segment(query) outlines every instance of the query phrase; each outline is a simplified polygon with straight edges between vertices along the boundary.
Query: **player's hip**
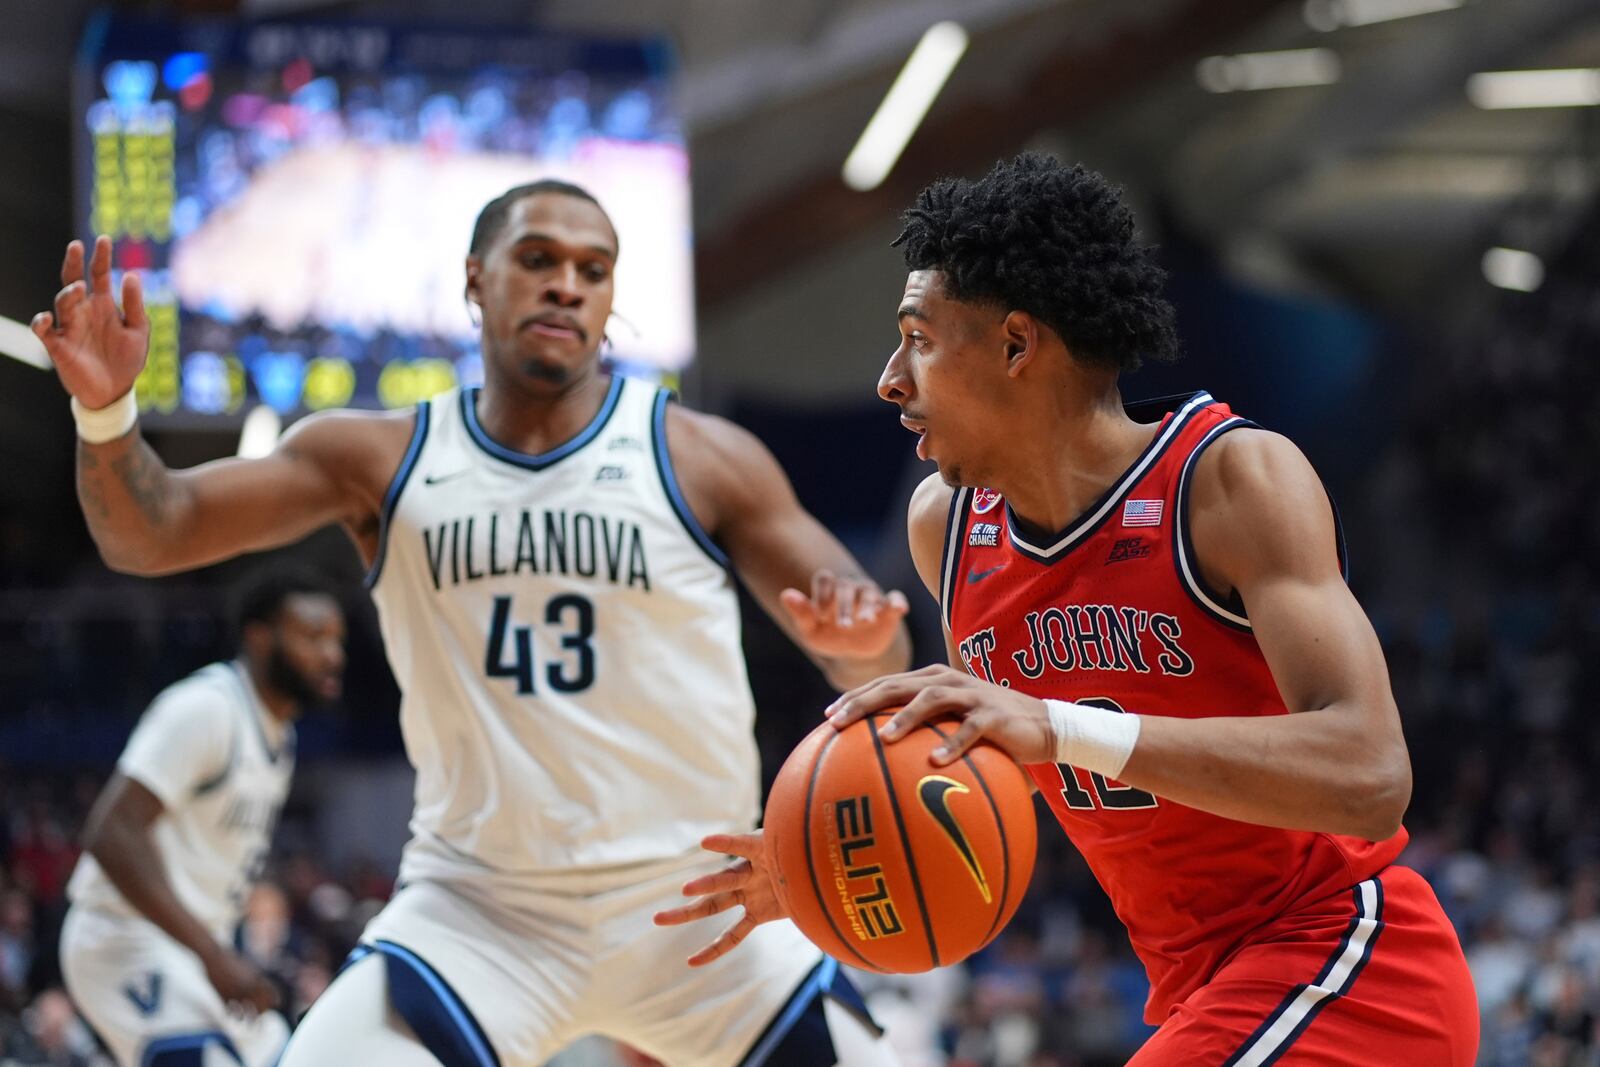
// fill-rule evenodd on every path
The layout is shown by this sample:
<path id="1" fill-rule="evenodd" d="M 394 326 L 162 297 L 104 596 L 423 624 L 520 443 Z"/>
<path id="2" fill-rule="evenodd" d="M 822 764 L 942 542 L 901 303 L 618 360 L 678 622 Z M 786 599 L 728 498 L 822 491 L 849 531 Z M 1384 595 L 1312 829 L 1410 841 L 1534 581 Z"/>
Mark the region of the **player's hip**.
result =
<path id="1" fill-rule="evenodd" d="M 651 879 L 598 894 L 544 895 L 542 907 L 531 907 L 527 897 L 513 907 L 428 879 L 405 885 L 364 931 L 361 951 L 381 953 L 387 966 L 416 972 L 460 1007 L 442 1014 L 471 1019 L 505 1065 L 540 1064 L 564 1044 L 586 1031 L 707 1045 L 708 1065 L 754 1042 L 822 958 L 787 922 L 762 927 L 745 947 L 707 968 L 689 969 L 685 958 L 721 930 L 721 917 L 685 927 L 661 929 L 650 921 L 654 912 L 677 901 L 683 878 L 716 865 L 714 857 L 656 871 Z"/>
<path id="2" fill-rule="evenodd" d="M 1229 956 L 1208 982 L 1171 1009 L 1158 1032 L 1131 1062 L 1130 1067 L 1214 1063 L 1228 1067 L 1265 1067 L 1272 1064 L 1362 1067 L 1379 1062 L 1428 1064 L 1432 1067 L 1469 1067 L 1478 1048 L 1478 1014 L 1475 994 L 1459 941 L 1427 883 L 1409 868 L 1391 867 L 1351 888 L 1343 903 L 1342 925 L 1331 932 L 1320 907 L 1315 917 L 1291 916 L 1267 929 Z"/>

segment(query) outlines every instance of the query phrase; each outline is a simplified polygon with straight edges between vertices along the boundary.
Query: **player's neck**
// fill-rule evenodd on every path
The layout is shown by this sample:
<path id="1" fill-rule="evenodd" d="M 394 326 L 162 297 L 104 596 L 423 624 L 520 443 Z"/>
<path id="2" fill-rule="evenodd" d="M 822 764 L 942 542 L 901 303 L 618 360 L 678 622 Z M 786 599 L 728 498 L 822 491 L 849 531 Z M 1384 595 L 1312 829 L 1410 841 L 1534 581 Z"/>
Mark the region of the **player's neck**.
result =
<path id="1" fill-rule="evenodd" d="M 1134 422 L 1124 410 L 1119 392 L 1114 388 L 1089 393 L 1066 389 L 1055 395 L 1059 398 L 1041 413 L 1038 432 L 1026 434 L 1011 451 L 1011 475 L 1000 489 L 1018 519 L 1037 532 L 1052 534 L 1068 526 L 1099 500 L 1138 457 L 1151 439 L 1155 428 Z"/>
<path id="2" fill-rule="evenodd" d="M 476 399 L 476 413 L 479 424 L 492 440 L 504 447 L 530 455 L 537 455 L 558 447 L 579 434 L 597 415 L 609 390 L 610 377 L 596 369 L 565 388 L 547 393 L 537 393 L 521 387 L 518 383 L 491 378 Z"/>
<path id="3" fill-rule="evenodd" d="M 269 715 L 275 720 L 281 723 L 290 723 L 299 718 L 302 708 L 298 701 L 282 693 L 271 684 L 266 670 L 248 657 L 244 657 L 240 659 L 258 698 Z"/>

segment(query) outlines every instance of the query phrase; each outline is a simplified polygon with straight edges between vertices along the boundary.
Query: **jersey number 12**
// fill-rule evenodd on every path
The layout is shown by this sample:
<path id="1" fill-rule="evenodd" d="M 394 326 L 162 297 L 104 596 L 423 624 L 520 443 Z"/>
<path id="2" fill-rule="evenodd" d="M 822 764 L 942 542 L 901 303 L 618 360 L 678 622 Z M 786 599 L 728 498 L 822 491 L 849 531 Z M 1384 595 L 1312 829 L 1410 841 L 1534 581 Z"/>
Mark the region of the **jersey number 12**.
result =
<path id="1" fill-rule="evenodd" d="M 595 654 L 592 642 L 594 631 L 594 607 L 588 598 L 573 593 L 553 597 L 546 605 L 544 620 L 549 626 L 561 628 L 561 646 L 566 654 L 562 660 L 545 665 L 545 684 L 558 693 L 575 693 L 588 689 L 595 681 Z M 536 669 L 531 626 L 511 624 L 512 600 L 511 596 L 497 596 L 494 600 L 485 660 L 485 673 L 492 678 L 516 678 L 518 695 L 536 694 Z"/>

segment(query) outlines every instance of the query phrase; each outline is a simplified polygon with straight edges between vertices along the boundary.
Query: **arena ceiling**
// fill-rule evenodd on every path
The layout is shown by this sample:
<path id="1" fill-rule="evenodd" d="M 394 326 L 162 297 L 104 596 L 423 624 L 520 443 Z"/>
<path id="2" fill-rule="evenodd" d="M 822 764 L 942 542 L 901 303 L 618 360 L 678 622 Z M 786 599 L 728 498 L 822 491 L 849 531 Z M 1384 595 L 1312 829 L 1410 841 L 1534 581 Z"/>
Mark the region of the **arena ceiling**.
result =
<path id="1" fill-rule="evenodd" d="M 143 9 L 424 18 L 473 18 L 622 33 L 666 33 L 679 47 L 682 99 L 695 168 L 698 286 L 708 314 L 891 216 L 925 180 L 942 173 L 975 173 L 998 155 L 1032 143 L 1083 159 L 1125 181 L 1148 219 L 1166 219 L 1217 248 L 1239 270 L 1271 285 L 1341 290 L 1400 305 L 1466 299 L 1482 289 L 1477 260 L 1491 243 L 1548 250 L 1568 217 L 1593 202 L 1600 177 L 1600 108 L 1486 111 L 1470 104 L 1463 87 L 1476 71 L 1536 67 L 1600 67 L 1600 9 L 1589 0 L 1469 0 L 1458 9 L 1328 32 L 1311 28 L 1301 0 L 659 0 L 491 0 L 390 4 L 276 0 L 129 5 Z M 0 136 L 44 155 L 66 152 L 66 71 L 88 3 L 4 0 L 0 41 Z M 870 193 L 852 192 L 839 179 L 840 163 L 922 30 L 942 17 L 960 20 L 972 34 L 971 48 L 887 183 Z M 1343 72 L 1334 84 L 1257 92 L 1208 93 L 1196 78 L 1196 62 L 1207 55 L 1301 48 L 1332 49 Z M 0 214 L 20 227 L 63 216 L 62 165 L 12 166 L 0 170 Z"/>

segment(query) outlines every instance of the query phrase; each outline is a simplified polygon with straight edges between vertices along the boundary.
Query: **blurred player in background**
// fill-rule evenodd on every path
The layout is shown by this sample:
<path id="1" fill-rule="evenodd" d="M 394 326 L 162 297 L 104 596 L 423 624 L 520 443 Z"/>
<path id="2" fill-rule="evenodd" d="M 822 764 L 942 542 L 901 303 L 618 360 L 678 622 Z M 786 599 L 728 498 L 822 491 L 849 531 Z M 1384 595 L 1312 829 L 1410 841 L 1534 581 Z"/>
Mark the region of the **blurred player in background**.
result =
<path id="1" fill-rule="evenodd" d="M 1330 499 L 1304 456 L 1286 439 L 1259 429 L 1204 393 L 1124 409 L 1118 373 L 1178 354 L 1173 311 L 1161 293 L 1163 274 L 1134 239 L 1133 216 L 1101 175 L 1028 154 L 997 166 L 982 181 L 940 180 L 920 194 L 900 238 L 910 272 L 898 314 L 902 337 L 878 384 L 937 468 L 910 502 L 909 540 L 920 575 L 943 609 L 950 664 L 881 679 L 843 695 L 830 711 L 840 727 L 874 711 L 906 705 L 881 731 L 887 740 L 934 716 L 962 717 L 943 754 L 946 763 L 982 736 L 1021 762 L 1108 894 L 1152 982 L 1145 1020 L 1160 1028 L 1130 1064 L 1357 1067 L 1379 1063 L 1469 1067 L 1477 1053 L 1479 1021 L 1472 985 L 1456 934 L 1425 881 L 1394 861 L 1403 850 L 1411 768 L 1378 639 L 1342 578 L 1343 549 Z M 757 835 L 707 842 L 745 860 L 686 889 L 707 896 L 662 918 L 680 922 L 744 903 L 743 920 L 695 958 L 717 958 L 761 920 L 778 914 Z"/>
<path id="2" fill-rule="evenodd" d="M 86 266 L 82 245 L 69 245 L 55 311 L 34 321 L 73 399 L 79 426 L 78 495 L 107 563 L 138 574 L 162 574 L 294 540 L 331 521 L 343 524 L 366 561 L 391 664 L 403 694 L 401 724 L 418 783 L 398 894 L 368 928 L 356 957 L 301 1023 L 284 1067 L 341 1063 L 535 1066 L 587 1031 L 615 1037 L 677 1067 L 864 1067 L 893 1061 L 848 981 L 787 923 L 769 928 L 741 958 L 693 973 L 681 961 L 701 934 L 654 930 L 649 916 L 709 864 L 696 845 L 706 833 L 749 830 L 758 815 L 759 766 L 733 573 L 840 689 L 909 666 L 904 596 L 883 593 L 798 501 L 772 455 L 746 430 L 670 403 L 666 389 L 606 373 L 598 356 L 611 310 L 618 237 L 608 216 L 584 189 L 547 181 L 510 190 L 480 212 L 466 259 L 466 298 L 481 312 L 485 384 L 395 413 L 328 412 L 303 419 L 269 457 L 170 472 L 137 433 L 131 388 L 146 356 L 147 328 L 136 274 L 123 281 L 124 318 L 111 296 L 109 241 L 101 238 Z"/>
<path id="3" fill-rule="evenodd" d="M 247 896 L 268 857 L 274 826 L 288 792 L 295 762 L 294 722 L 309 705 L 331 701 L 341 692 L 346 624 L 339 603 L 319 581 L 307 575 L 280 570 L 264 574 L 240 591 L 238 605 L 239 656 L 232 662 L 210 665 L 163 691 L 142 717 L 90 814 L 84 833 L 85 852 L 68 885 L 71 902 L 60 941 L 66 987 L 123 1067 L 176 1067 L 230 1063 L 254 1067 L 275 1063 L 289 1034 L 277 1010 L 278 992 L 258 968 L 232 948 Z"/>

